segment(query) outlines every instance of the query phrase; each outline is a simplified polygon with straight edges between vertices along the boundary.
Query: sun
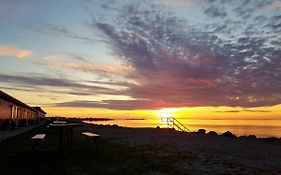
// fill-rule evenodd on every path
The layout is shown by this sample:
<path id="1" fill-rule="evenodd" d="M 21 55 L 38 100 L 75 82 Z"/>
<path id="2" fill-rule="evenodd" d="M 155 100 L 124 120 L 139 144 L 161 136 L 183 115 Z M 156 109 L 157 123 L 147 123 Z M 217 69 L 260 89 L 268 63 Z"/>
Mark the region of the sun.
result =
<path id="1" fill-rule="evenodd" d="M 167 119 L 167 118 L 174 117 L 174 114 L 176 110 L 175 108 L 165 108 L 157 111 L 157 116 L 161 117 L 160 118 L 160 123 L 166 123 Z"/>
<path id="2" fill-rule="evenodd" d="M 166 112 L 162 111 L 158 113 L 158 117 L 159 116 L 162 118 L 166 118 L 173 117 L 173 114 L 169 112 Z"/>

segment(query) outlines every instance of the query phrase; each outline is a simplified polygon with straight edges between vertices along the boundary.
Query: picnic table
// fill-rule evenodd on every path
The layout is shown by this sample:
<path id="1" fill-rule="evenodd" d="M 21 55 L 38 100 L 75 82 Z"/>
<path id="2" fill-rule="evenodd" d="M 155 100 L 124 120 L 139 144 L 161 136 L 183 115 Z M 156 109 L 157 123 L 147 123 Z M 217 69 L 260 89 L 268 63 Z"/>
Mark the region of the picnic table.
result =
<path id="1" fill-rule="evenodd" d="M 63 148 L 63 142 L 64 130 L 68 131 L 67 132 L 67 137 L 70 137 L 70 144 L 68 141 L 68 148 L 70 148 L 70 152 L 72 153 L 73 136 L 73 128 L 76 127 L 83 126 L 83 123 L 70 123 L 64 122 L 60 122 L 58 123 L 53 123 L 49 124 L 49 127 L 56 128 L 60 129 L 59 130 L 59 153 L 62 154 Z"/>

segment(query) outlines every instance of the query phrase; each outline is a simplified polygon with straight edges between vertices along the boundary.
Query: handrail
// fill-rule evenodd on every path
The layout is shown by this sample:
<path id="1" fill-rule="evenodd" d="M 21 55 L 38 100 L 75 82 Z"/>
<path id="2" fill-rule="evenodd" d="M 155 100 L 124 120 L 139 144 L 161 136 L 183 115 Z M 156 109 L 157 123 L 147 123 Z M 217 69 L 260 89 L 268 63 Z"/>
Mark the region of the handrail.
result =
<path id="1" fill-rule="evenodd" d="M 189 132 L 190 132 L 190 130 L 180 122 L 175 118 L 172 119 L 174 120 L 180 125 L 182 125 L 180 126 L 184 128 L 184 130 L 185 130 Z"/>
<path id="2" fill-rule="evenodd" d="M 170 128 L 172 128 L 185 132 L 191 132 L 190 130 L 175 118 L 173 117 L 166 117 L 168 118 L 164 117 L 166 118 L 161 118 L 161 121 L 163 121 L 163 119 L 166 119 L 167 126 Z"/>

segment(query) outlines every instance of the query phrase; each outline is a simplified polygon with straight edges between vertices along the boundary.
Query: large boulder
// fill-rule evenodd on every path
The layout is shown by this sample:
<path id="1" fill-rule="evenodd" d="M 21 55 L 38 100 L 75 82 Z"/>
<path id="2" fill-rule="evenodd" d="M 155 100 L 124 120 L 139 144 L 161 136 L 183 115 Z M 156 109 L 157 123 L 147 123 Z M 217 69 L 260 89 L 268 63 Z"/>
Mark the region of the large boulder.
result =
<path id="1" fill-rule="evenodd" d="M 223 133 L 222 136 L 229 137 L 236 138 L 236 135 L 235 135 L 229 131 L 227 131 Z"/>

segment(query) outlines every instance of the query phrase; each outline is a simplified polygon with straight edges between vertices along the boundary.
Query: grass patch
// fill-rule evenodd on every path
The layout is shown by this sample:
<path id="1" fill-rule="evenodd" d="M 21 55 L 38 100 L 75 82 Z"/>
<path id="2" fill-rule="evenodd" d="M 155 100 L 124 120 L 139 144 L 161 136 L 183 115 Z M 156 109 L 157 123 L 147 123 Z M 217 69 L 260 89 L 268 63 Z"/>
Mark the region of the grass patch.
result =
<path id="1" fill-rule="evenodd" d="M 105 138 L 99 139 L 99 152 L 95 151 L 94 144 L 92 148 L 88 148 L 85 138 L 81 136 L 79 130 L 74 130 L 74 134 L 73 151 L 71 156 L 66 146 L 66 139 L 64 142 L 64 153 L 60 156 L 57 151 L 58 141 L 58 136 L 52 131 L 47 132 L 47 136 L 45 140 L 40 143 L 38 152 L 31 152 L 32 143 L 30 139 L 32 136 L 38 133 L 46 133 L 46 126 L 41 126 L 20 135 L 0 143 L 0 168 L 1 174 L 9 175 L 16 174 L 26 175 L 37 174 L 43 175 L 58 174 L 84 175 L 91 174 L 171 174 L 186 174 L 173 166 L 175 160 L 171 155 L 163 156 L 153 152 L 153 150 L 147 151 L 148 148 L 137 148 L 114 142 L 112 140 Z"/>

